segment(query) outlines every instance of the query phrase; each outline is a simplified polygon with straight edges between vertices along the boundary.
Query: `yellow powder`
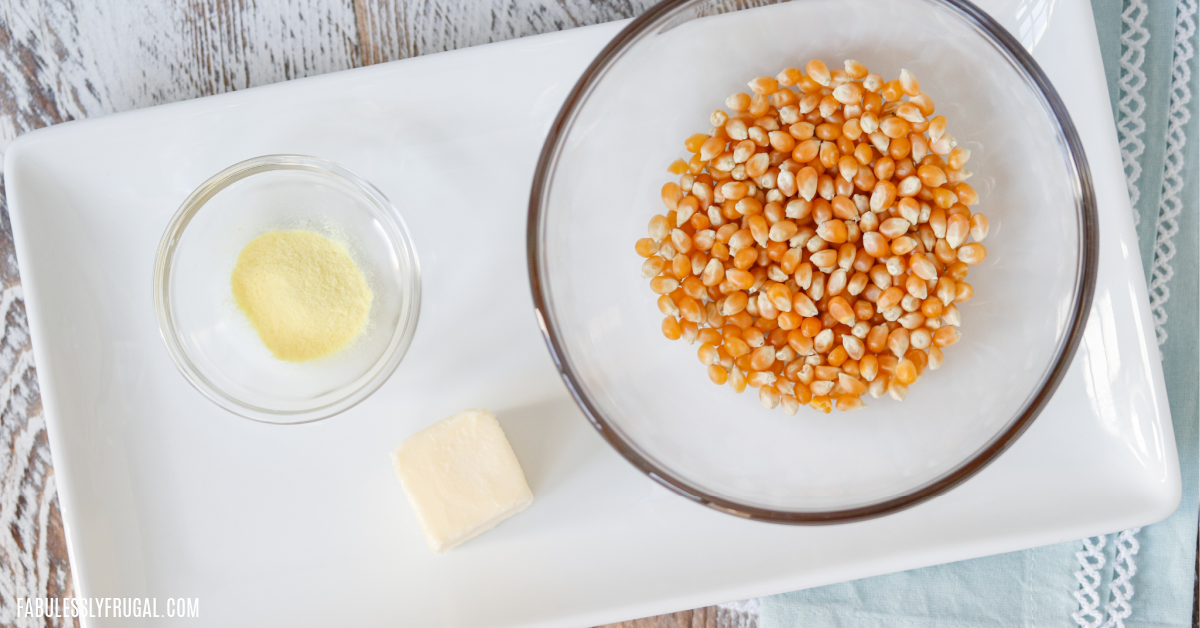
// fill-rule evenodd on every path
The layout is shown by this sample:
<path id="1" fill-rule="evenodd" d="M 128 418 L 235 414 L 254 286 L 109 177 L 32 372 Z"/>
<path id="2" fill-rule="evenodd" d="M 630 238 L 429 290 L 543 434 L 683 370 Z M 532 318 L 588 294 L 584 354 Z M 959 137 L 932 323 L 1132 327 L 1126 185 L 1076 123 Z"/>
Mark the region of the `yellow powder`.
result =
<path id="1" fill-rule="evenodd" d="M 247 317 L 268 349 L 279 359 L 294 362 L 310 360 L 338 351 L 358 335 L 367 322 L 373 296 L 363 274 L 344 248 L 317 234 L 304 231 L 273 232 L 258 236 L 242 249 L 232 276 L 232 288 L 237 304 Z"/>

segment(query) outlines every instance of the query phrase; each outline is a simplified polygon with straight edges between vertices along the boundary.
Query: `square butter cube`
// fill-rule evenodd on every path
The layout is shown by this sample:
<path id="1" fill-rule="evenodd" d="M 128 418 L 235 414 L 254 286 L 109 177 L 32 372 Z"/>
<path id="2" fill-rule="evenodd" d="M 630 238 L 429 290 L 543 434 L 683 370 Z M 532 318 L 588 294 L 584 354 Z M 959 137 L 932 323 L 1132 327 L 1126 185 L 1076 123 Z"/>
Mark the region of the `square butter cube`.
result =
<path id="1" fill-rule="evenodd" d="M 407 438 L 392 455 L 394 467 L 421 525 L 430 548 L 439 554 L 494 527 L 502 521 L 529 506 L 533 498 L 517 459 L 499 424 L 491 412 L 481 409 L 463 411 L 439 422 Z"/>

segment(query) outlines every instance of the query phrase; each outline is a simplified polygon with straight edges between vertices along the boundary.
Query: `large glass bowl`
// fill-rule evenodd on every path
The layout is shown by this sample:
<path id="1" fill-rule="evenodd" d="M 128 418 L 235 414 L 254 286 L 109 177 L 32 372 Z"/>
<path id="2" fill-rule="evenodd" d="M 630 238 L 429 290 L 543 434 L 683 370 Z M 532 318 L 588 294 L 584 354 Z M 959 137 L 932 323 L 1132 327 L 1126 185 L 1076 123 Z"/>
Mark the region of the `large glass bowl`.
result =
<path id="1" fill-rule="evenodd" d="M 1097 258 L 1095 197 L 1081 144 L 1063 104 L 1039 67 L 1013 37 L 983 12 L 963 0 L 666 0 L 632 22 L 604 49 L 577 84 L 550 130 L 534 179 L 527 236 L 532 292 L 548 345 L 573 396 L 596 428 L 630 462 L 666 487 L 705 505 L 742 517 L 786 523 L 836 523 L 889 514 L 947 491 L 989 464 L 1030 425 L 1060 382 L 1080 339 L 1094 287 Z M 839 68 L 843 59 L 856 59 L 889 79 L 912 70 L 961 145 L 973 151 L 969 167 L 991 225 L 986 262 L 970 269 L 975 298 L 961 305 L 963 339 L 945 351 L 945 365 L 913 386 L 905 402 L 869 399 L 867 410 L 826 415 L 804 406 L 796 417 L 762 408 L 753 389 L 741 395 L 710 383 L 692 345 L 663 338 L 655 295 L 641 276 L 633 242 L 646 236 L 649 217 L 665 211 L 659 199 L 668 163 L 687 155 L 682 140 L 710 128 L 709 115 L 755 76 L 772 75 L 818 57 Z"/>
<path id="2" fill-rule="evenodd" d="M 154 300 L 162 338 L 181 373 L 195 388 L 220 407 L 247 418 L 270 423 L 304 423 L 337 415 L 365 399 L 385 382 L 401 361 L 415 332 L 420 305 L 420 275 L 417 255 L 399 212 L 377 188 L 344 167 L 324 159 L 299 155 L 266 155 L 231 165 L 198 186 L 177 211 L 164 233 L 155 262 Z M 373 295 L 366 326 L 346 347 L 321 358 L 298 363 L 275 359 L 234 301 L 230 279 L 243 246 L 266 232 L 300 230 L 318 233 L 344 246 L 365 277 Z"/>

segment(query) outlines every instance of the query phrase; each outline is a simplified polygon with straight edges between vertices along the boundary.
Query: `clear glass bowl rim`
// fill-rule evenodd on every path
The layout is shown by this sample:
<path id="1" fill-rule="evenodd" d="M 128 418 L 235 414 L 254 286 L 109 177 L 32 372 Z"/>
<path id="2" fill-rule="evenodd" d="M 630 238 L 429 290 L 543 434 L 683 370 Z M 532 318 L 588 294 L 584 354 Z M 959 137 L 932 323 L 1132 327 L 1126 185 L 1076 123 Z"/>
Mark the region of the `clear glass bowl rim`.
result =
<path id="1" fill-rule="evenodd" d="M 153 276 L 154 303 L 160 334 L 178 370 L 191 385 L 216 405 L 232 413 L 255 421 L 274 424 L 302 424 L 329 418 L 350 409 L 370 396 L 391 376 L 406 353 L 417 328 L 421 299 L 420 264 L 407 227 L 399 212 L 386 196 L 368 181 L 335 162 L 312 156 L 288 154 L 272 154 L 247 159 L 224 169 L 197 186 L 178 209 L 165 230 L 157 251 Z M 254 175 L 279 170 L 318 172 L 340 179 L 356 188 L 371 201 L 366 206 L 376 218 L 385 223 L 397 255 L 407 262 L 412 295 L 405 307 L 405 324 L 396 329 L 385 352 L 372 367 L 376 373 L 361 385 L 337 400 L 316 408 L 294 411 L 275 410 L 247 404 L 227 394 L 200 373 L 180 341 L 172 320 L 169 288 L 175 251 L 189 223 L 212 197 L 234 183 Z"/>
<path id="2" fill-rule="evenodd" d="M 577 405 L 604 439 L 635 467 L 666 488 L 700 504 L 738 517 L 776 523 L 810 525 L 846 523 L 883 516 L 909 508 L 953 489 L 986 467 L 1017 440 L 1039 415 L 1062 380 L 1081 341 L 1095 289 L 1099 255 L 1097 210 L 1091 175 L 1080 138 L 1062 100 L 1036 61 L 1006 29 L 968 0 L 924 0 L 953 12 L 971 24 L 1020 70 L 1050 110 L 1067 148 L 1068 167 L 1073 170 L 1079 235 L 1074 300 L 1066 336 L 1044 380 L 1019 415 L 987 445 L 946 475 L 904 494 L 862 506 L 844 509 L 813 511 L 782 511 L 747 505 L 707 493 L 652 463 L 610 427 L 610 422 L 588 398 L 571 366 L 550 312 L 550 301 L 542 267 L 540 228 L 556 161 L 574 116 L 607 71 L 633 45 L 662 26 L 685 17 L 684 8 L 705 0 L 663 0 L 627 25 L 599 53 L 570 92 L 549 131 L 533 177 L 527 227 L 527 261 L 536 317 L 551 355 Z M 758 0 L 745 9 L 775 4 L 788 0 Z"/>

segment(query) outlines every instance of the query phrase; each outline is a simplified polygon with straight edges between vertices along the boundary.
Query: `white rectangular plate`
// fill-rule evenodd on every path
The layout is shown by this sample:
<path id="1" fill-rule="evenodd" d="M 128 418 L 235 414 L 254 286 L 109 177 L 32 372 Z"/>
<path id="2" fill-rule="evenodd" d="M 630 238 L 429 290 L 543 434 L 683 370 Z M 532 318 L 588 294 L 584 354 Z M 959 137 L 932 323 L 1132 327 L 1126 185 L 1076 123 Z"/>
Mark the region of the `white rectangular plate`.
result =
<path id="1" fill-rule="evenodd" d="M 80 595 L 91 597 L 199 597 L 204 625 L 586 626 L 1045 544 L 1157 521 L 1174 510 L 1180 491 L 1174 441 L 1146 305 L 1147 299 L 1090 10 L 1086 0 L 1063 0 L 1036 13 L 1017 0 L 992 0 L 983 6 L 1030 46 L 1067 103 L 1087 149 L 1101 203 L 1101 264 L 1092 317 L 1076 361 L 1050 405 L 1019 442 L 990 467 L 949 494 L 893 516 L 839 527 L 789 527 L 741 520 L 689 503 L 637 472 L 605 444 L 573 406 L 547 354 L 532 312 L 525 265 L 525 225 L 530 176 L 548 126 L 583 68 L 623 24 L 587 28 L 399 62 L 59 126 L 26 135 L 9 147 L 4 171 L 69 548 Z M 159 336 L 151 301 L 151 268 L 157 244 L 170 216 L 195 185 L 234 162 L 272 152 L 310 154 L 339 162 L 377 185 L 402 210 L 422 260 L 424 293 L 419 326 L 409 354 L 389 382 L 365 403 L 331 420 L 300 426 L 262 425 L 227 414 L 207 401 L 178 375 Z M 444 556 L 431 555 L 386 456 L 402 439 L 435 421 L 470 406 L 496 410 L 537 496 L 529 510 Z"/>

